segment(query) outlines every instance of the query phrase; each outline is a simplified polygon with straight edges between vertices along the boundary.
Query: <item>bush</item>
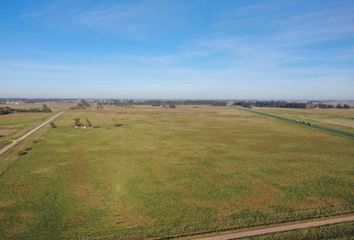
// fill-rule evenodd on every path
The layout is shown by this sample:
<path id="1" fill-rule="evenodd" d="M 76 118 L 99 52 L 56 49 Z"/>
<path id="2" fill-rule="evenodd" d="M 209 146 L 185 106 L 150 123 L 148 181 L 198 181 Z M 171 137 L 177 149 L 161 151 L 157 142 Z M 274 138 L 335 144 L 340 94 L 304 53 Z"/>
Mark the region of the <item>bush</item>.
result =
<path id="1" fill-rule="evenodd" d="M 32 143 L 37 144 L 35 143 L 39 143 L 39 140 L 38 139 L 34 139 L 33 141 L 32 139 Z"/>
<path id="2" fill-rule="evenodd" d="M 80 118 L 75 118 L 74 121 L 74 126 L 79 127 L 83 126 L 84 125 L 80 122 Z"/>
<path id="3" fill-rule="evenodd" d="M 121 123 L 116 124 L 114 126 L 116 127 L 120 127 L 124 125 Z"/>
<path id="4" fill-rule="evenodd" d="M 57 125 L 53 122 L 51 122 L 50 125 L 52 128 L 57 128 Z"/>
<path id="5" fill-rule="evenodd" d="M 18 151 L 17 155 L 20 156 L 28 154 L 27 153 L 27 151 L 25 150 L 22 150 Z"/>
<path id="6" fill-rule="evenodd" d="M 91 121 L 87 118 L 86 117 L 86 121 L 87 127 L 91 127 L 92 125 Z"/>

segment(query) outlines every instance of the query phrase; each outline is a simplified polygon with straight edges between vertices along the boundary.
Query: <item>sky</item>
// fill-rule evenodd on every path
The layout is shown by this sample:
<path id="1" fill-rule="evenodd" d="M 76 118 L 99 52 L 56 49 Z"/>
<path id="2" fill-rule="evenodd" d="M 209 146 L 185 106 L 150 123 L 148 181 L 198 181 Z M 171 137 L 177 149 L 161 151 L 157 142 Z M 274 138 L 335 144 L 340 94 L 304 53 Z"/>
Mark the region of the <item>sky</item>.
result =
<path id="1" fill-rule="evenodd" d="M 217 0 L 165 0 L 95 1 L 1 0 L 0 5 L 0 97 L 53 98 L 136 98 L 191 99 L 251 99 L 326 100 L 330 99 L 354 100 L 354 0 Z"/>

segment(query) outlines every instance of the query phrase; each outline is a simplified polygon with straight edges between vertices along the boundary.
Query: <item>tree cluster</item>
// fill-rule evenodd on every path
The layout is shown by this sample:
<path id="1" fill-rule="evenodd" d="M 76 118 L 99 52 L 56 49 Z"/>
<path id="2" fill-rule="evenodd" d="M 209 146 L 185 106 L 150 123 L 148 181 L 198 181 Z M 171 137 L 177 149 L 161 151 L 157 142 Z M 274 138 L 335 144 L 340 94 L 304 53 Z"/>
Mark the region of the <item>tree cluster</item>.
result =
<path id="1" fill-rule="evenodd" d="M 18 109 L 7 107 L 0 107 L 0 115 L 8 114 L 16 112 L 35 112 L 33 113 L 40 112 L 52 112 L 52 111 L 45 103 L 44 105 L 43 103 L 42 108 L 36 108 L 22 109 Z"/>
<path id="2" fill-rule="evenodd" d="M 343 104 L 343 105 L 339 103 L 339 104 L 336 105 L 336 108 L 339 109 L 346 109 L 350 108 L 350 106 L 346 104 Z"/>
<path id="3" fill-rule="evenodd" d="M 86 125 L 83 123 L 82 123 L 80 118 L 76 118 L 72 120 L 74 120 L 74 127 L 86 127 L 84 126 L 88 127 L 92 127 L 92 125 L 91 121 L 87 118 L 85 119 L 86 123 Z"/>
<path id="4" fill-rule="evenodd" d="M 236 105 L 249 108 L 254 106 L 255 107 L 269 107 L 288 108 L 299 108 L 304 109 L 307 107 L 307 103 L 300 102 L 296 102 L 278 101 L 239 101 L 234 103 L 234 105 Z"/>
<path id="5" fill-rule="evenodd" d="M 13 112 L 13 111 L 14 110 L 9 107 L 0 107 L 0 115 L 2 115 L 9 114 Z"/>

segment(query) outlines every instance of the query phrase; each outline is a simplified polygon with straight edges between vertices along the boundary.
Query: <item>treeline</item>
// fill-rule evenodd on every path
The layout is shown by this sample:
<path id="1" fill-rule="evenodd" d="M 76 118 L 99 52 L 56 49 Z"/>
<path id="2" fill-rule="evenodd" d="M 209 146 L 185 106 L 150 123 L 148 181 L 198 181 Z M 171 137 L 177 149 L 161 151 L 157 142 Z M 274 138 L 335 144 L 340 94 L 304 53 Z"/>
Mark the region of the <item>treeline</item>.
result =
<path id="1" fill-rule="evenodd" d="M 234 102 L 234 105 L 236 105 L 249 108 L 254 107 L 265 107 L 286 108 L 295 108 L 300 109 L 313 108 L 334 109 L 334 108 L 341 109 L 346 109 L 350 108 L 350 106 L 346 104 L 342 104 L 338 103 L 337 105 L 328 104 L 320 103 L 298 102 L 277 101 L 237 101 L 239 102 Z"/>
<path id="2" fill-rule="evenodd" d="M 45 104 L 44 105 L 43 103 L 42 108 L 36 108 L 22 109 L 18 109 L 12 108 L 5 106 L 7 107 L 0 107 L 0 115 L 11 114 L 9 113 L 20 112 L 52 112 L 52 109 L 50 108 Z"/>
<path id="3" fill-rule="evenodd" d="M 0 107 L 0 115 L 2 115 L 9 114 L 13 112 L 13 111 L 14 110 L 9 107 Z"/>
<path id="4" fill-rule="evenodd" d="M 3 104 L 15 102 L 32 103 L 57 102 L 73 102 L 77 101 L 77 99 L 69 98 L 64 99 L 58 98 L 36 98 L 32 99 L 24 98 L 0 98 L 0 104 Z"/>
<path id="5" fill-rule="evenodd" d="M 225 106 L 227 105 L 227 101 L 221 100 L 100 100 L 96 102 L 100 104 L 101 105 L 111 105 L 120 106 L 141 105 L 162 106 L 179 105 L 204 105 L 221 106 Z"/>
<path id="6" fill-rule="evenodd" d="M 346 109 L 350 108 L 350 106 L 346 104 L 341 105 L 343 104 L 337 104 L 336 107 L 338 109 Z"/>
<path id="7" fill-rule="evenodd" d="M 304 109 L 307 107 L 307 103 L 297 102 L 276 101 L 275 101 L 238 101 L 240 102 L 235 102 L 234 105 L 236 105 L 249 108 L 254 107 L 269 107 L 288 108 L 297 108 Z"/>

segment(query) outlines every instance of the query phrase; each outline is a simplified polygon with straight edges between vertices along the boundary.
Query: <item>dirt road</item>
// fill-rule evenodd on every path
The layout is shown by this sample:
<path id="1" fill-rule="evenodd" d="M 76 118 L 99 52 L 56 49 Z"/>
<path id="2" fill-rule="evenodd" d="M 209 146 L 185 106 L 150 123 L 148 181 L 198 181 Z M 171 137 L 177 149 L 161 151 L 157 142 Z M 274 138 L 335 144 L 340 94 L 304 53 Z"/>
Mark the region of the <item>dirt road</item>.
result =
<path id="1" fill-rule="evenodd" d="M 354 133 L 341 130 L 320 125 L 311 123 L 303 124 L 306 122 L 290 118 L 279 115 L 272 114 L 267 112 L 257 111 L 256 110 L 242 107 L 236 107 L 236 108 L 241 110 L 246 111 L 265 116 L 271 117 L 277 119 L 283 120 L 288 122 L 300 125 L 305 127 L 318 129 L 323 131 L 342 136 L 344 136 L 352 140 L 354 140 Z"/>
<path id="2" fill-rule="evenodd" d="M 15 146 L 22 141 L 35 132 L 41 128 L 45 125 L 54 120 L 58 117 L 64 112 L 62 111 L 57 114 L 39 125 L 27 133 L 17 139 L 12 141 L 9 145 L 7 145 L 3 148 L 0 149 L 0 156 L 2 155 L 10 149 Z"/>
<path id="3" fill-rule="evenodd" d="M 211 235 L 203 237 L 195 238 L 201 240 L 227 240 L 243 238 L 248 237 L 253 237 L 261 235 L 268 234 L 283 232 L 288 231 L 304 229 L 309 228 L 322 226 L 342 223 L 354 221 L 354 215 L 347 215 L 345 216 L 335 217 L 331 218 L 314 220 L 298 223 L 290 223 L 273 226 L 259 228 L 251 229 L 244 231 L 221 233 L 217 235 L 211 236 Z"/>

